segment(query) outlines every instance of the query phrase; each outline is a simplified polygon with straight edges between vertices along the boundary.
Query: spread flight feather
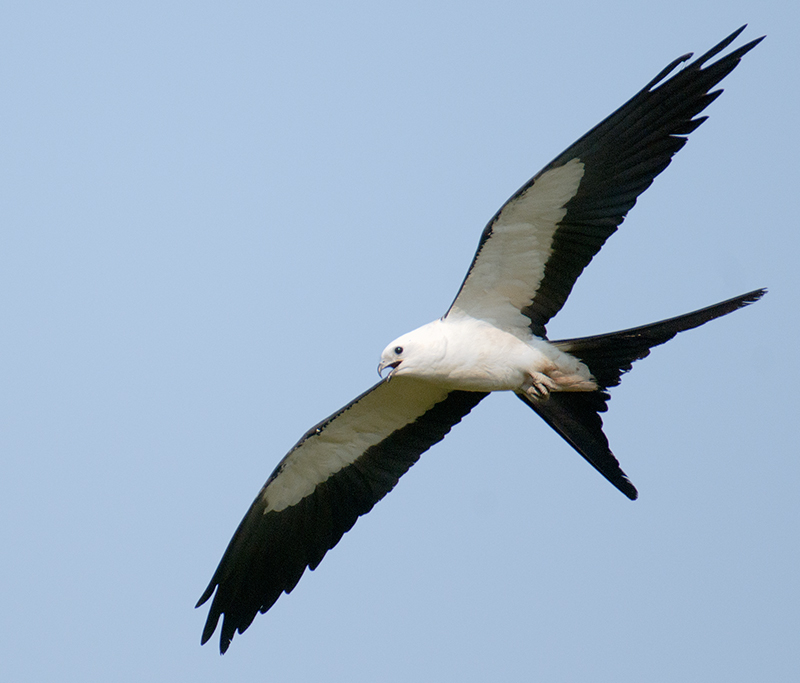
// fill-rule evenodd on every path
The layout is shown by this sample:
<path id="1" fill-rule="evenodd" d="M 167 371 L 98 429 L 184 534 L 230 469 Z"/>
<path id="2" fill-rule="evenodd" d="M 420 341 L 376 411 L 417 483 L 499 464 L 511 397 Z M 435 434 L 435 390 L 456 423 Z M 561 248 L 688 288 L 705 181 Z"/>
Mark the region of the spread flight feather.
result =
<path id="1" fill-rule="evenodd" d="M 486 226 L 462 286 L 444 317 L 393 340 L 380 355 L 379 373 L 389 369 L 389 375 L 333 415 L 309 430 L 276 467 L 237 529 L 198 606 L 213 598 L 201 641 L 207 642 L 223 617 L 219 648 L 224 654 L 236 632 L 243 633 L 258 613 L 267 611 L 283 592 L 290 593 L 307 567 L 313 570 L 347 530 L 395 485 L 421 454 L 441 439 L 491 391 L 513 391 L 609 481 L 632 500 L 638 494 L 608 446 L 600 414 L 607 409 L 608 391 L 635 362 L 672 337 L 758 300 L 766 290 L 757 290 L 683 316 L 625 331 L 579 339 L 548 341 L 545 326 L 564 304 L 578 276 L 620 224 L 637 199 L 706 117 L 698 116 L 722 91 L 711 91 L 761 39 L 753 40 L 711 63 L 742 32 L 743 27 L 670 77 L 676 67 L 692 58 L 689 54 L 675 60 L 630 100 L 567 149 L 513 195 Z"/>

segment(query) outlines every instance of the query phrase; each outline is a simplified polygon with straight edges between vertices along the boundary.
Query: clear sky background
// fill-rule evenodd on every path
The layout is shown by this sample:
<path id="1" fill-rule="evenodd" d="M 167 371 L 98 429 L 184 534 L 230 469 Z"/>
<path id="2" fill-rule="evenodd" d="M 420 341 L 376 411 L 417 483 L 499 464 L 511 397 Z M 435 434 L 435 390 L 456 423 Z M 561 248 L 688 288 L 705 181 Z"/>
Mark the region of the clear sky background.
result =
<path id="1" fill-rule="evenodd" d="M 0 30 L 0 403 L 0 587 L 0 677 L 5 681 L 649 681 L 796 681 L 800 670 L 799 291 L 800 9 L 792 2 L 611 2 L 271 2 L 5 2 Z M 306 430 L 375 382 L 379 352 L 391 338 L 443 314 L 458 288 L 484 225 L 503 201 L 548 161 L 627 99 L 677 55 L 703 52 L 746 21 L 751 25 L 738 43 L 768 35 L 729 78 L 703 124 L 591 265 L 549 330 L 554 338 L 606 332 L 677 315 L 765 285 L 771 293 L 757 305 L 679 337 L 640 362 L 614 392 L 605 423 L 614 450 L 641 494 L 628 502 L 513 395 L 492 396 L 427 454 L 300 584 L 219 656 L 216 643 L 198 646 L 206 609 L 193 609 L 243 513 L 277 462 Z"/>

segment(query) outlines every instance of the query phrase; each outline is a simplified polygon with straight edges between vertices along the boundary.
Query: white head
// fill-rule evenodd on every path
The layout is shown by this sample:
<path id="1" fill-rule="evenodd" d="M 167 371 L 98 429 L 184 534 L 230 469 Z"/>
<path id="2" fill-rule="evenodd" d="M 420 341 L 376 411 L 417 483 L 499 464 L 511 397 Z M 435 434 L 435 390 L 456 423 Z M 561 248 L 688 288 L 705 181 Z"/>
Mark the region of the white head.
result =
<path id="1" fill-rule="evenodd" d="M 442 322 L 437 320 L 414 330 L 399 337 L 393 341 L 383 350 L 378 368 L 379 375 L 388 367 L 392 369 L 391 376 L 403 374 L 421 376 L 434 375 L 437 363 L 443 358 L 446 350 L 446 342 L 440 326 Z"/>

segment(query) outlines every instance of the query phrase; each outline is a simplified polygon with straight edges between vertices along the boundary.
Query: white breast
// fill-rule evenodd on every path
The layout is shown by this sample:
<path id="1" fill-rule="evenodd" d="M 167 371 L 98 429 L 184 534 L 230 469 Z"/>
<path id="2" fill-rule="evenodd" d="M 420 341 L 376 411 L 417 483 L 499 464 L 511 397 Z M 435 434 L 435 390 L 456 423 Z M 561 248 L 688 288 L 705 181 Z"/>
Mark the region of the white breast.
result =
<path id="1" fill-rule="evenodd" d="M 546 342 L 532 337 L 527 342 L 484 321 L 463 315 L 458 315 L 431 323 L 418 330 L 424 335 L 438 340 L 436 346 L 445 351 L 431 358 L 424 368 L 417 368 L 413 374 L 446 384 L 455 389 L 478 391 L 518 390 L 531 371 L 547 373 L 556 367 L 554 363 L 555 357 L 565 355 Z"/>

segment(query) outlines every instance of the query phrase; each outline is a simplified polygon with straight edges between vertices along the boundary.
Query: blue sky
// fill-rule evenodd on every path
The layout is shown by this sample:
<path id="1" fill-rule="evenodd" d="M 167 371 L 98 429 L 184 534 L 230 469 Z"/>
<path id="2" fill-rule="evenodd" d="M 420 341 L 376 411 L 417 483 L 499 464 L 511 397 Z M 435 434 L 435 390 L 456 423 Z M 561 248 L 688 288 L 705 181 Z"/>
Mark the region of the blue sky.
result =
<path id="1" fill-rule="evenodd" d="M 374 681 L 509 680 L 584 681 L 794 681 L 800 662 L 798 397 L 798 136 L 800 64 L 797 9 L 787 2 L 674 2 L 263 3 L 7 3 L 0 32 L 0 70 L 3 176 L 0 185 L 0 542 L 5 550 L 0 652 L 4 680 L 165 681 L 276 680 Z M 606 332 L 669 317 L 766 285 L 771 293 L 755 306 L 681 336 L 639 363 L 613 393 L 605 431 L 641 498 L 628 502 L 513 396 L 493 396 L 427 454 L 301 583 L 219 656 L 215 644 L 198 646 L 206 610 L 193 610 L 238 522 L 273 467 L 305 430 L 372 384 L 380 350 L 393 338 L 444 313 L 458 288 L 485 222 L 522 183 L 682 53 L 703 51 L 745 22 L 743 41 L 768 35 L 729 78 L 704 123 L 589 267 L 549 331 L 554 338 Z"/>

